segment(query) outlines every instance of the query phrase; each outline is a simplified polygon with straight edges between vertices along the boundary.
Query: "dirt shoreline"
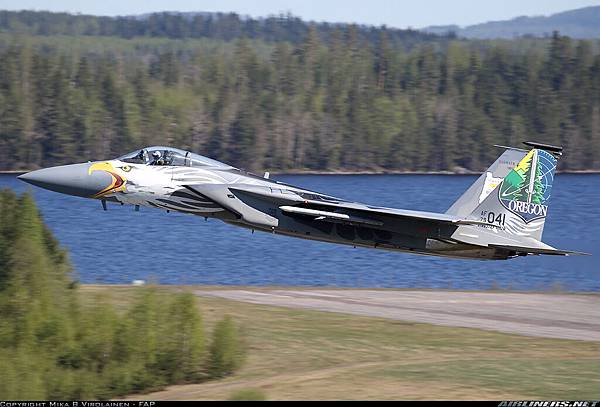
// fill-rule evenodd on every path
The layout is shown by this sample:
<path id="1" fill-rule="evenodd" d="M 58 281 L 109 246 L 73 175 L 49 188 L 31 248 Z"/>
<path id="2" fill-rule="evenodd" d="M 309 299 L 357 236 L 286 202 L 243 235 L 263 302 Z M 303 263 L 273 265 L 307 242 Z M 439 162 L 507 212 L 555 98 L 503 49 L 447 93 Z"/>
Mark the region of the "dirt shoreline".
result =
<path id="1" fill-rule="evenodd" d="M 143 285 L 161 288 L 176 289 L 205 290 L 213 291 L 224 290 L 235 290 L 256 291 L 254 292 L 284 290 L 307 291 L 323 290 L 332 291 L 372 291 L 415 292 L 442 293 L 471 293 L 514 294 L 558 295 L 566 295 L 582 296 L 587 295 L 600 297 L 600 292 L 590 291 L 566 291 L 558 290 L 536 291 L 500 289 L 454 289 L 432 288 L 420 288 L 408 287 L 404 288 L 388 287 L 364 287 L 312 286 L 290 285 L 217 285 L 191 284 L 187 285 L 175 284 L 155 284 L 151 281 L 144 281 Z M 119 289 L 124 289 L 138 286 L 132 283 L 126 284 L 80 283 L 81 287 L 92 289 L 114 288 Z"/>
<path id="2" fill-rule="evenodd" d="M 527 336 L 600 342 L 600 293 L 580 292 L 526 292 L 481 290 L 477 291 L 424 289 L 392 289 L 304 287 L 269 287 L 247 286 L 159 285 L 158 288 L 190 291 L 200 298 L 214 298 L 252 304 L 303 310 L 323 311 L 339 314 L 374 317 L 384 319 L 451 327 L 472 328 Z M 82 288 L 89 292 L 113 288 L 118 290 L 135 288 L 131 285 L 82 284 Z"/>

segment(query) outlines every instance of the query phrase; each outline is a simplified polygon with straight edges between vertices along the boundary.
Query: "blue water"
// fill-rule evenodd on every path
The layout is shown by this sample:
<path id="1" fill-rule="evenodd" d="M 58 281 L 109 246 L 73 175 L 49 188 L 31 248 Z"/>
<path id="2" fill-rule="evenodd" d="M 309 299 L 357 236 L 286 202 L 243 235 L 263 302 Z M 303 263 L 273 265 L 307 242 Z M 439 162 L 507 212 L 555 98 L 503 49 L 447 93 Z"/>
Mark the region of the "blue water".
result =
<path id="1" fill-rule="evenodd" d="M 600 175 L 560 175 L 556 178 L 543 240 L 558 248 L 590 252 L 595 256 L 577 257 L 532 256 L 504 261 L 481 261 L 455 260 L 351 247 L 303 240 L 263 233 L 255 233 L 219 222 L 187 215 L 143 208 L 137 213 L 129 206 L 109 205 L 109 211 L 103 212 L 99 201 L 67 196 L 28 186 L 9 175 L 0 175 L 0 188 L 8 187 L 18 191 L 32 190 L 46 221 L 60 241 L 69 251 L 80 281 L 86 283 L 129 283 L 137 279 L 173 284 L 266 285 L 483 289 L 600 291 L 600 192 Z M 290 175 L 275 177 L 279 180 L 336 196 L 377 205 L 442 212 L 476 179 L 472 176 L 376 175 L 344 176 Z"/>

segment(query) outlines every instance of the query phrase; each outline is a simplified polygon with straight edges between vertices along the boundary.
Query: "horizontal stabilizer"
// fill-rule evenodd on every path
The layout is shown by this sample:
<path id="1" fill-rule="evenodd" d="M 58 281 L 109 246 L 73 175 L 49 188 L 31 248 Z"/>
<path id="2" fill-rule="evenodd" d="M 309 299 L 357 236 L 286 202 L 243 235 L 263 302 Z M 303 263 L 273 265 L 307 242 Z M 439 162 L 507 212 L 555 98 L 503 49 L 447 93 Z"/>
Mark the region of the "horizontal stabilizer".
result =
<path id="1" fill-rule="evenodd" d="M 591 255 L 588 253 L 580 252 L 547 248 L 540 248 L 526 247 L 507 245 L 500 245 L 491 244 L 487 245 L 490 247 L 514 251 L 520 253 L 538 255 L 559 255 L 563 256 L 576 255 Z"/>
<path id="2" fill-rule="evenodd" d="M 535 148 L 547 151 L 554 154 L 558 156 L 562 156 L 563 147 L 532 141 L 526 141 L 522 143 L 532 148 Z"/>

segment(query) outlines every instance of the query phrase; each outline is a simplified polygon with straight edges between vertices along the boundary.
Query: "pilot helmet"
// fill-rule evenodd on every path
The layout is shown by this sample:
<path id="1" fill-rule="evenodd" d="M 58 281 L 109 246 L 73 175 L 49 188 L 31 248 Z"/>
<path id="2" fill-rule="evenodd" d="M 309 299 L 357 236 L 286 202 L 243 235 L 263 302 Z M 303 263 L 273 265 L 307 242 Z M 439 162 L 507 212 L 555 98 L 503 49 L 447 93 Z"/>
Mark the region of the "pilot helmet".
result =
<path id="1" fill-rule="evenodd" d="M 152 153 L 153 158 L 157 159 L 161 157 L 161 152 L 157 150 Z"/>

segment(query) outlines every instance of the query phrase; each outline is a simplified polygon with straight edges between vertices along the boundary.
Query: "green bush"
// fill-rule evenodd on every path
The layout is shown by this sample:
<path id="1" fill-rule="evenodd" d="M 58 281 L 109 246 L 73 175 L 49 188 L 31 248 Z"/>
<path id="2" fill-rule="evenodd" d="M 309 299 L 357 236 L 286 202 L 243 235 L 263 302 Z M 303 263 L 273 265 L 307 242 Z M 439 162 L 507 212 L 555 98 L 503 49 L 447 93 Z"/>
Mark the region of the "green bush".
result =
<path id="1" fill-rule="evenodd" d="M 243 389 L 233 393 L 228 400 L 233 401 L 266 401 L 267 398 L 264 392 L 260 389 Z"/>
<path id="2" fill-rule="evenodd" d="M 231 317 L 227 315 L 217 324 L 213 333 L 213 337 L 210 349 L 210 376 L 214 378 L 221 378 L 231 374 L 241 366 L 245 358 L 245 345 L 241 339 L 238 331 Z"/>

